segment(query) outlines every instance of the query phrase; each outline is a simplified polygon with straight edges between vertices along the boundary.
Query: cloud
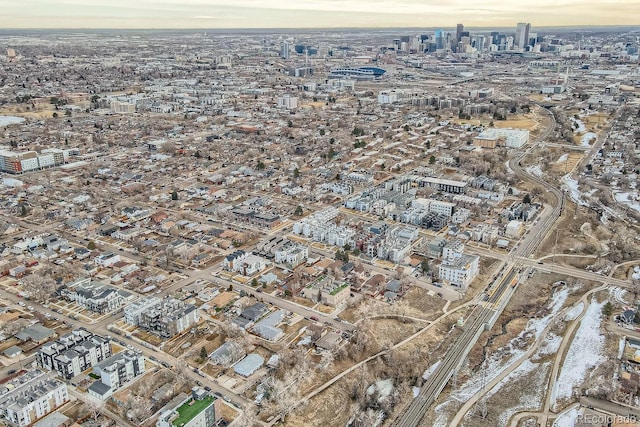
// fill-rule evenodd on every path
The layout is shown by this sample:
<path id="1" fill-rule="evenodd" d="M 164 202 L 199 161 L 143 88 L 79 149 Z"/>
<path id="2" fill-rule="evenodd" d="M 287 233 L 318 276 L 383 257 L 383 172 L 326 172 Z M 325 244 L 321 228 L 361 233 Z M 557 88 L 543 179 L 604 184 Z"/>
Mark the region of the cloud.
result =
<path id="1" fill-rule="evenodd" d="M 336 0 L 235 0 L 231 3 L 227 0 L 24 0 L 4 5 L 0 17 L 0 26 L 5 28 L 34 27 L 58 28 L 63 27 L 144 28 L 248 28 L 343 27 L 451 27 L 460 21 L 469 26 L 514 26 L 519 21 L 531 22 L 533 26 L 556 25 L 600 25 L 640 23 L 640 0 L 539 0 L 534 3 L 497 0 L 479 5 L 476 0 Z"/>

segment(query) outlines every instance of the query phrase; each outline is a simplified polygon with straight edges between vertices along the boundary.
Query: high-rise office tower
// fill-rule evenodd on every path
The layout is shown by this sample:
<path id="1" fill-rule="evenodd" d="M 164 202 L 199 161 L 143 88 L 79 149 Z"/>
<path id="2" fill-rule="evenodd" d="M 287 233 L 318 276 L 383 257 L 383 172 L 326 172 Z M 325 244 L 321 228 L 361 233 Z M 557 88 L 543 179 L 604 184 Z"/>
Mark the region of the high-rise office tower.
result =
<path id="1" fill-rule="evenodd" d="M 530 27 L 531 27 L 529 23 L 518 23 L 516 29 L 514 40 L 514 45 L 524 50 L 528 44 L 529 38 Z"/>
<path id="2" fill-rule="evenodd" d="M 470 42 L 471 46 L 475 48 L 478 52 L 480 52 L 484 51 L 485 47 L 485 36 L 483 35 L 475 35 L 471 37 Z"/>
<path id="3" fill-rule="evenodd" d="M 457 24 L 456 31 L 456 42 L 460 42 L 462 35 L 463 30 L 464 32 L 464 25 L 462 24 Z"/>
<path id="4" fill-rule="evenodd" d="M 440 29 L 435 31 L 435 35 L 436 49 L 444 49 L 445 47 L 445 34 L 444 30 Z"/>
<path id="5" fill-rule="evenodd" d="M 281 58 L 285 59 L 289 59 L 290 55 L 289 44 L 286 42 L 284 42 L 281 46 L 280 54 Z"/>

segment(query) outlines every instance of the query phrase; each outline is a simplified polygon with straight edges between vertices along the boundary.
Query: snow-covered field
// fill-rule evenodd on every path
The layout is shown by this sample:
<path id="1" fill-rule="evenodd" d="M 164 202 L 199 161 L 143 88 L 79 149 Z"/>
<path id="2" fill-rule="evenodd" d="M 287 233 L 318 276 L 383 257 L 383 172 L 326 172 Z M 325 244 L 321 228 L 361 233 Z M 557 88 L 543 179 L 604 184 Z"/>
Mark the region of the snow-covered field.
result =
<path id="1" fill-rule="evenodd" d="M 507 384 L 527 377 L 529 386 L 537 392 L 531 393 L 522 393 L 519 398 L 518 404 L 501 413 L 498 419 L 498 426 L 502 427 L 506 427 L 510 419 L 515 413 L 525 410 L 536 410 L 542 406 L 542 400 L 543 396 L 541 392 L 544 388 L 546 382 L 547 372 L 552 364 L 549 361 L 541 365 L 537 363 L 533 363 L 527 360 L 520 366 L 506 377 L 497 387 L 501 387 L 503 382 Z"/>
<path id="2" fill-rule="evenodd" d="M 566 355 L 564 362 L 557 379 L 554 384 L 551 397 L 552 405 L 554 409 L 558 401 L 570 398 L 575 387 L 583 383 L 587 373 L 590 369 L 607 360 L 602 354 L 604 343 L 604 336 L 600 334 L 599 330 L 602 317 L 602 308 L 605 303 L 598 303 L 594 298 L 590 303 Z"/>
<path id="3" fill-rule="evenodd" d="M 21 117 L 11 116 L 0 116 L 0 126 L 8 126 L 8 125 L 21 123 L 25 121 L 25 119 Z"/>
<path id="4" fill-rule="evenodd" d="M 583 206 L 587 206 L 587 204 L 582 198 L 582 194 L 579 189 L 579 185 L 577 180 L 571 178 L 570 173 L 562 177 L 562 181 L 564 185 L 569 191 L 572 199 L 579 205 Z"/>
<path id="5" fill-rule="evenodd" d="M 591 146 L 591 142 L 596 140 L 597 139 L 597 135 L 595 133 L 591 132 L 586 132 L 581 138 L 581 146 Z"/>
<path id="6" fill-rule="evenodd" d="M 547 335 L 544 340 L 540 345 L 536 353 L 536 357 L 540 356 L 544 356 L 553 354 L 557 352 L 562 342 L 562 337 L 557 335 L 550 332 Z"/>
<path id="7" fill-rule="evenodd" d="M 609 288 L 609 295 L 617 302 L 623 305 L 627 305 L 628 304 L 626 300 L 625 299 L 625 295 L 627 294 L 627 290 L 622 288 L 616 287 L 611 287 L 613 288 Z"/>
<path id="8" fill-rule="evenodd" d="M 543 173 L 539 165 L 534 165 L 532 166 L 528 166 L 526 169 L 527 172 L 532 175 L 539 177 L 541 177 Z"/>
<path id="9" fill-rule="evenodd" d="M 615 195 L 615 199 L 617 202 L 625 204 L 636 211 L 640 212 L 640 202 L 637 201 L 639 195 L 635 192 L 616 192 Z"/>
<path id="10" fill-rule="evenodd" d="M 584 309 L 584 305 L 581 301 L 580 303 L 571 308 L 564 316 L 564 320 L 568 322 L 576 319 Z"/>
<path id="11" fill-rule="evenodd" d="M 576 424 L 579 411 L 577 407 L 569 410 L 559 415 L 554 422 L 553 427 L 574 427 Z"/>
<path id="12" fill-rule="evenodd" d="M 448 407 L 454 400 L 461 403 L 466 401 L 479 391 L 483 385 L 491 381 L 498 376 L 509 366 L 526 353 L 527 348 L 522 345 L 524 342 L 537 340 L 550 322 L 560 311 L 569 295 L 569 289 L 565 288 L 555 292 L 548 306 L 549 314 L 541 319 L 530 319 L 525 329 L 508 344 L 489 356 L 484 372 L 478 371 L 456 390 L 452 391 L 450 399 L 434 408 L 437 416 L 434 426 L 446 426 L 448 419 Z M 541 365 L 526 361 L 497 385 L 492 393 L 498 390 L 505 381 L 517 373 L 521 376 L 527 375 L 528 369 L 536 366 L 540 369 Z M 514 413 L 525 407 L 519 408 L 527 402 L 523 401 L 520 406 L 514 407 L 512 412 L 506 416 L 506 421 Z M 549 346 L 559 346 L 555 339 L 551 339 Z M 433 372 L 433 367 L 426 371 L 424 377 L 429 371 Z M 530 396 L 529 401 L 534 398 Z"/>
<path id="13" fill-rule="evenodd" d="M 586 128 L 582 120 L 571 117 L 570 120 L 574 123 L 578 125 L 578 126 L 576 129 L 574 126 L 574 132 L 577 133 L 582 133 L 586 132 Z"/>

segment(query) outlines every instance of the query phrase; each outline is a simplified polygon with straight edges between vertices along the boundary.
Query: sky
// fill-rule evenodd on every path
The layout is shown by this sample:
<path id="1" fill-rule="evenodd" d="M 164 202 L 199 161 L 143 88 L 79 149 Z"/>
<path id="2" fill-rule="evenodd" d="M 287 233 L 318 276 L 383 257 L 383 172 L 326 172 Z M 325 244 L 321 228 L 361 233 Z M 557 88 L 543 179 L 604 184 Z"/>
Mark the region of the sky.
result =
<path id="1" fill-rule="evenodd" d="M 488 3 L 475 0 L 0 0 L 0 28 L 180 28 L 219 29 L 234 28 L 307 28 L 404 27 L 451 27 L 463 22 L 467 27 L 515 27 L 516 22 L 530 22 L 534 26 L 607 25 L 640 25 L 640 0 L 494 0 Z"/>

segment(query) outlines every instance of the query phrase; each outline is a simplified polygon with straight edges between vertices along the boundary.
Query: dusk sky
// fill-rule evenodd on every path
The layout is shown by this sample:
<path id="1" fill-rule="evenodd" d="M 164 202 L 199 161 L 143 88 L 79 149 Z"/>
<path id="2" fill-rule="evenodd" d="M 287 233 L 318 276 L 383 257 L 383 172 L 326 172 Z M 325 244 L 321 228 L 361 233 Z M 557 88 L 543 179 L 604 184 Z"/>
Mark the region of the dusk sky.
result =
<path id="1" fill-rule="evenodd" d="M 515 1 L 495 0 L 491 2 L 480 2 L 474 0 L 281 0 L 29 0 L 0 0 L 0 27 L 6 28 L 257 28 L 360 27 L 451 27 L 461 22 L 469 27 L 514 26 L 518 22 L 529 22 L 536 26 L 584 25 L 640 25 L 640 0 L 557 0 Z"/>

